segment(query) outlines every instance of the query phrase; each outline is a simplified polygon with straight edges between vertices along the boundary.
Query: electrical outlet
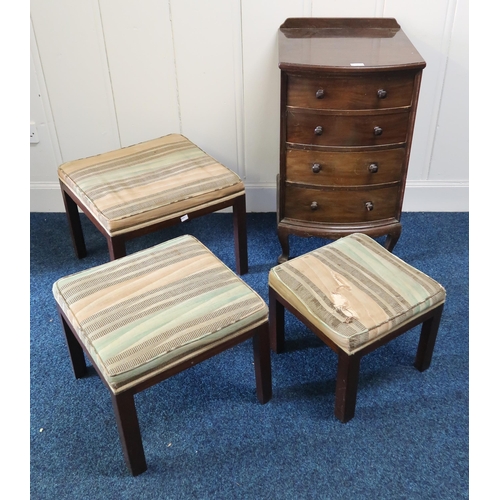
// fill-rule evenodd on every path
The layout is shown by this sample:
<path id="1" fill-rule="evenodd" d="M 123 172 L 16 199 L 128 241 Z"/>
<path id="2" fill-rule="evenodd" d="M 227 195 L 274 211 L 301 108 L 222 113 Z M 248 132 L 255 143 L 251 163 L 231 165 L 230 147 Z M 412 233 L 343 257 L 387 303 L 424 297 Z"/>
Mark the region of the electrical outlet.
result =
<path id="1" fill-rule="evenodd" d="M 34 122 L 30 122 L 30 143 L 33 144 L 39 143 L 39 139 L 36 125 Z"/>

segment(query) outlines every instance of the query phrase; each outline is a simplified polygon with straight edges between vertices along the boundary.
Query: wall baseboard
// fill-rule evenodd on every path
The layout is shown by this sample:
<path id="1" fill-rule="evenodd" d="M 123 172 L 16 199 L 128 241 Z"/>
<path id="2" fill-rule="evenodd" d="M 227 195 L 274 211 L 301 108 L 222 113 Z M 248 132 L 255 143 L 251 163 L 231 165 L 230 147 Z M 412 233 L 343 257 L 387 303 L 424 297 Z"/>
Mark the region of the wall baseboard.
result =
<path id="1" fill-rule="evenodd" d="M 403 211 L 412 212 L 469 212 L 469 181 L 459 182 L 441 181 L 408 181 L 403 206 Z M 35 182 L 30 185 L 30 212 L 64 212 L 64 206 L 58 183 Z M 276 212 L 276 185 L 269 184 L 246 184 L 247 200 L 247 212 Z"/>

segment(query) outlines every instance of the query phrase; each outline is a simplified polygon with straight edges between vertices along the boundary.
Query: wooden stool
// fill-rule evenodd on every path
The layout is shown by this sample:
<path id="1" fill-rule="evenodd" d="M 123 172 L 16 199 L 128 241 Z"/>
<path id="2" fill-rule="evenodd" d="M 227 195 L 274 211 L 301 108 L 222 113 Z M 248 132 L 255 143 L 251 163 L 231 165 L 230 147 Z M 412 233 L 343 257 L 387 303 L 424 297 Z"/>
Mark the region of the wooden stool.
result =
<path id="1" fill-rule="evenodd" d="M 164 380 L 169 377 L 252 337 L 258 401 L 265 404 L 271 397 L 271 373 L 268 328 L 268 308 L 263 299 L 229 269 L 193 236 L 183 236 L 88 270 L 59 279 L 52 287 L 62 321 L 75 376 L 80 379 L 86 372 L 85 353 L 110 392 L 125 460 L 132 474 L 138 475 L 147 469 L 134 399 L 135 394 Z"/>
<path id="2" fill-rule="evenodd" d="M 77 257 L 82 258 L 87 254 L 78 209 L 82 210 L 107 240 L 111 260 L 124 256 L 126 252 L 125 241 L 232 206 L 237 273 L 243 274 L 248 271 L 245 188 L 241 179 L 232 171 L 215 160 L 182 135 L 172 134 L 163 137 L 95 156 L 68 162 L 59 167 L 58 173 L 72 239 Z"/>
<path id="3" fill-rule="evenodd" d="M 285 308 L 297 317 L 338 355 L 338 365 L 335 401 L 335 416 L 343 423 L 354 417 L 360 364 L 362 357 L 422 322 L 422 328 L 414 366 L 421 371 L 426 370 L 430 365 L 446 294 L 444 288 L 438 283 L 392 254 L 368 236 L 359 233 L 347 236 L 316 250 L 274 267 L 269 273 L 269 312 L 271 347 L 275 352 L 284 351 L 284 314 Z"/>

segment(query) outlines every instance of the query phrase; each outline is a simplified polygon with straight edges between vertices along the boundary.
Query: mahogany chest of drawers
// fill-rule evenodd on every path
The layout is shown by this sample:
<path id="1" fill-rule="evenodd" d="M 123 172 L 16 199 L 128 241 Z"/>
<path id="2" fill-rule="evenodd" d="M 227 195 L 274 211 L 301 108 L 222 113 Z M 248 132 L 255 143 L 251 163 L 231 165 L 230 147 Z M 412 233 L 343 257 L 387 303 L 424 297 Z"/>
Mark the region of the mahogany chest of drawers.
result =
<path id="1" fill-rule="evenodd" d="M 426 64 L 394 18 L 288 18 L 279 29 L 279 66 L 281 73 L 280 136 L 280 167 L 277 181 L 278 195 L 278 235 L 282 250 L 279 263 L 289 259 L 289 235 L 325 237 L 335 239 L 354 232 L 361 232 L 374 237 L 386 236 L 384 246 L 392 251 L 401 233 L 401 213 L 422 71 Z"/>

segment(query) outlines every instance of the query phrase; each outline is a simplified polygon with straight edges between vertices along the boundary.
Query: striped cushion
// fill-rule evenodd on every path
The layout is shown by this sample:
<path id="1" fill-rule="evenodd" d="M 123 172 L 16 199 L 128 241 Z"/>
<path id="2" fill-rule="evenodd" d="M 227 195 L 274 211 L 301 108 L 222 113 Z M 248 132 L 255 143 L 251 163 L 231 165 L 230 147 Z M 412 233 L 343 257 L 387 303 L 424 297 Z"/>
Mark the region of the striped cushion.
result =
<path id="1" fill-rule="evenodd" d="M 191 236 L 182 236 L 156 246 L 88 270 L 62 278 L 53 285 L 54 297 L 112 390 L 116 393 L 169 368 L 231 337 L 236 337 L 268 320 L 267 304 L 257 294 L 196 239 Z"/>
<path id="2" fill-rule="evenodd" d="M 225 200 L 231 199 L 244 193 L 244 185 L 238 175 L 215 160 L 182 135 L 172 134 L 160 138 L 99 155 L 65 163 L 58 168 L 59 180 L 68 187 L 94 216 L 108 233 L 113 236 L 156 223 L 185 215 L 196 209 L 203 208 Z"/>
<path id="3" fill-rule="evenodd" d="M 352 354 L 409 321 L 445 301 L 446 291 L 440 284 L 395 256 L 365 234 L 352 234 L 309 253 L 277 266 L 269 272 L 269 285 L 345 352 Z"/>

